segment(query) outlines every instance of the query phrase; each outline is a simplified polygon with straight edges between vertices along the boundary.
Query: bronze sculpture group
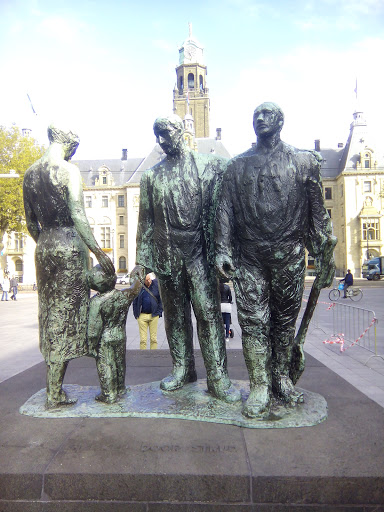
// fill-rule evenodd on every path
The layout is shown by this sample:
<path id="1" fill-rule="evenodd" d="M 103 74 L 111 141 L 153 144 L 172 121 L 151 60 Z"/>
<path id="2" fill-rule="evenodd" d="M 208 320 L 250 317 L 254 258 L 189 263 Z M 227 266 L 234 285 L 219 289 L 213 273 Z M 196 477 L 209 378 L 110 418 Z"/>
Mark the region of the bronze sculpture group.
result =
<path id="1" fill-rule="evenodd" d="M 237 302 L 244 356 L 250 379 L 250 393 L 243 405 L 243 415 L 252 418 L 265 417 L 275 399 L 294 407 L 303 401 L 303 395 L 293 387 L 304 366 L 302 344 L 295 342 L 295 326 L 301 303 L 305 270 L 305 248 L 318 260 L 318 288 L 329 286 L 333 277 L 334 267 L 332 255 L 336 239 L 332 236 L 330 220 L 324 207 L 320 174 L 320 158 L 317 153 L 295 149 L 279 140 L 284 118 L 281 109 L 273 103 L 264 103 L 255 110 L 253 122 L 257 140 L 256 146 L 229 161 L 212 155 L 197 154 L 185 145 L 183 122 L 176 116 L 156 119 L 153 130 L 166 157 L 144 173 L 141 181 L 136 266 L 131 275 L 133 284 L 129 290 L 115 290 L 115 273 L 112 263 L 97 244 L 85 215 L 79 170 L 67 161 L 77 149 L 78 139 L 74 134 L 50 127 L 48 131 L 51 144 L 46 154 L 26 172 L 24 182 L 24 198 L 28 229 L 37 244 L 35 255 L 39 295 L 40 348 L 47 364 L 47 407 L 55 407 L 70 403 L 61 386 L 69 360 L 84 355 L 96 357 L 101 389 L 97 399 L 112 404 L 125 393 L 125 320 L 128 307 L 139 290 L 144 274 L 155 272 L 159 281 L 164 311 L 165 327 L 173 364 L 172 372 L 160 382 L 163 392 L 171 392 L 197 379 L 194 360 L 191 307 L 196 317 L 199 342 L 207 373 L 207 387 L 212 396 L 225 402 L 234 403 L 243 400 L 240 392 L 229 380 L 217 277 L 233 281 Z M 88 271 L 87 248 L 94 253 L 99 262 L 99 267 Z M 90 300 L 90 287 L 100 292 Z"/>

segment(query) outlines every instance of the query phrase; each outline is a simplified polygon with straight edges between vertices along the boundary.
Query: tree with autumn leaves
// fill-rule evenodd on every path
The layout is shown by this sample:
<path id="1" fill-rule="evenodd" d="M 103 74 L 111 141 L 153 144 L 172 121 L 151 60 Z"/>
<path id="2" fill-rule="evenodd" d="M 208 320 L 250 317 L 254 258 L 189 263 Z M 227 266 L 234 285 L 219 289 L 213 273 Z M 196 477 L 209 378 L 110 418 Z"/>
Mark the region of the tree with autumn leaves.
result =
<path id="1" fill-rule="evenodd" d="M 37 160 L 43 155 L 45 148 L 38 145 L 34 139 L 29 136 L 23 136 L 19 128 L 15 126 L 8 128 L 0 126 L 0 174 L 18 174 L 20 177 L 8 178 L 0 178 L 0 243 L 1 249 L 3 238 L 5 233 L 14 231 L 21 232 L 26 232 L 23 198 L 23 179 L 25 171 Z"/>

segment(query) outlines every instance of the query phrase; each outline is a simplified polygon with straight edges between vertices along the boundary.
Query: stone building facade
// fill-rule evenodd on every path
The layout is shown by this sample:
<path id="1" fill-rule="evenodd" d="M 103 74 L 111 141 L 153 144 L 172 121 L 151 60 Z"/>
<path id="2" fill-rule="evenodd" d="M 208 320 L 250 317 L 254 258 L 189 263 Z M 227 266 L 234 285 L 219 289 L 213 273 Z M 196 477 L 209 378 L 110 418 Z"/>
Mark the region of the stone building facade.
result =
<path id="1" fill-rule="evenodd" d="M 353 115 L 353 120 L 350 126 L 350 132 L 346 144 L 339 144 L 338 149 L 325 149 L 320 151 L 323 158 L 322 171 L 325 204 L 332 221 L 334 233 L 339 240 L 335 250 L 335 261 L 338 276 L 343 276 L 349 268 L 355 277 L 361 277 L 361 267 L 366 260 L 383 254 L 384 206 L 384 147 L 373 146 L 363 112 L 356 111 Z"/>

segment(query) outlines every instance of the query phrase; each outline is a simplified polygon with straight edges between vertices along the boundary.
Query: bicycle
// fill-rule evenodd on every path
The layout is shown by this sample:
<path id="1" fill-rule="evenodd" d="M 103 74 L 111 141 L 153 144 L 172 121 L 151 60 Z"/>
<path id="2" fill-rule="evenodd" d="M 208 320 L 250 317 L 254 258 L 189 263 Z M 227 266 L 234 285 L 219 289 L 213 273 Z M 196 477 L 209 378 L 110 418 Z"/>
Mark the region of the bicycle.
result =
<path id="1" fill-rule="evenodd" d="M 356 288 L 352 286 L 349 286 L 346 292 L 346 297 L 351 299 L 353 301 L 359 301 L 363 298 L 363 293 L 361 289 L 360 288 Z M 340 282 L 337 288 L 332 289 L 329 293 L 329 299 L 333 302 L 337 301 L 341 296 L 341 291 L 345 290 L 344 289 L 344 285 Z"/>

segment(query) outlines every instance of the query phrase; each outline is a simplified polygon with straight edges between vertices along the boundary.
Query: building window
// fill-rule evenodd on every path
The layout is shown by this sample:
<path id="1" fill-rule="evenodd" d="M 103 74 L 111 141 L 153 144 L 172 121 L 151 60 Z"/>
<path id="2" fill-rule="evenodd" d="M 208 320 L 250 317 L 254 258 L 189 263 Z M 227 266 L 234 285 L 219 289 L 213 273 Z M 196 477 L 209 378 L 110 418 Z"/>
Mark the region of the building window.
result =
<path id="1" fill-rule="evenodd" d="M 120 248 L 124 248 L 124 235 L 120 235 Z"/>
<path id="2" fill-rule="evenodd" d="M 370 193 L 371 191 L 371 181 L 364 181 L 363 188 L 364 193 Z"/>
<path id="3" fill-rule="evenodd" d="M 189 73 L 188 76 L 188 88 L 190 89 L 194 89 L 194 75 L 193 73 Z"/>
<path id="4" fill-rule="evenodd" d="M 92 197 L 90 196 L 86 196 L 85 199 L 85 205 L 87 208 L 91 208 L 92 206 Z"/>
<path id="5" fill-rule="evenodd" d="M 110 231 L 110 227 L 101 227 L 101 247 L 104 248 L 110 248 L 111 246 Z"/>
<path id="6" fill-rule="evenodd" d="M 105 185 L 107 184 L 107 178 L 108 177 L 104 176 L 102 178 L 102 184 Z"/>
<path id="7" fill-rule="evenodd" d="M 18 233 L 15 233 L 14 243 L 15 245 L 15 250 L 18 251 L 22 251 L 22 250 L 24 246 L 24 242 L 23 235 Z"/>
<path id="8" fill-rule="evenodd" d="M 23 261 L 19 259 L 18 259 L 15 264 L 15 270 L 18 272 L 22 272 L 23 270 Z"/>
<path id="9" fill-rule="evenodd" d="M 119 258 L 119 269 L 120 273 L 121 271 L 125 271 L 127 270 L 126 267 L 126 258 L 122 256 L 122 257 Z"/>
<path id="10" fill-rule="evenodd" d="M 371 219 L 367 218 L 369 219 L 363 219 L 362 230 L 362 239 L 365 240 L 380 240 L 380 232 L 379 219 Z"/>
<path id="11" fill-rule="evenodd" d="M 124 216 L 119 216 L 119 225 L 124 225 Z"/>
<path id="12" fill-rule="evenodd" d="M 204 88 L 203 85 L 203 77 L 201 74 L 199 77 L 199 87 L 202 92 Z"/>
<path id="13" fill-rule="evenodd" d="M 327 209 L 327 212 L 329 216 L 329 218 L 332 218 L 332 209 Z"/>
<path id="14" fill-rule="evenodd" d="M 124 207 L 124 195 L 118 195 L 118 207 Z"/>
<path id="15" fill-rule="evenodd" d="M 332 198 L 332 187 L 325 187 L 324 191 L 324 195 L 326 200 L 331 200 Z"/>
<path id="16" fill-rule="evenodd" d="M 307 268 L 311 269 L 315 269 L 315 258 L 309 254 L 308 255 L 307 264 Z"/>
<path id="17" fill-rule="evenodd" d="M 108 207 L 108 196 L 102 196 L 102 207 Z"/>

